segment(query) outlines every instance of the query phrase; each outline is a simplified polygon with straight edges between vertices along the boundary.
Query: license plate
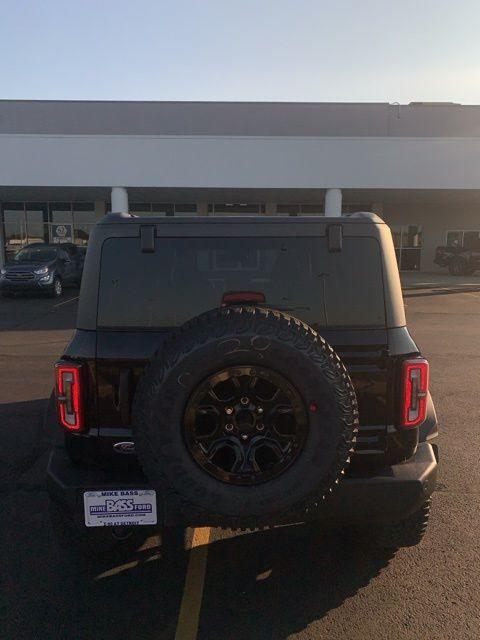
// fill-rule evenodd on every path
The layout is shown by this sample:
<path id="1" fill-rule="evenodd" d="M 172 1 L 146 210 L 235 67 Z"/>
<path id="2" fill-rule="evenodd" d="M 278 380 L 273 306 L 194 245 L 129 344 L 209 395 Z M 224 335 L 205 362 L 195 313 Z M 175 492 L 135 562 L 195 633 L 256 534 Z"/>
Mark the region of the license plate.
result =
<path id="1" fill-rule="evenodd" d="M 156 492 L 150 489 L 119 489 L 115 490 L 93 491 L 84 492 L 84 503 L 85 523 L 87 527 L 152 525 L 157 523 Z"/>

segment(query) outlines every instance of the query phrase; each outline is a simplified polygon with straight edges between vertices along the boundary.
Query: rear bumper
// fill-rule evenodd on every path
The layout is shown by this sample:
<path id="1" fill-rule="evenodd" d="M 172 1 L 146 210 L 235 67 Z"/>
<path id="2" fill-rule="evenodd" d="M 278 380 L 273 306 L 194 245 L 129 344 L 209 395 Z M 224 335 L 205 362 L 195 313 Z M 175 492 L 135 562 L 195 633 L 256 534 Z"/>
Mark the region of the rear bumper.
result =
<path id="1" fill-rule="evenodd" d="M 344 479 L 314 517 L 328 522 L 349 523 L 360 523 L 378 521 L 401 520 L 417 510 L 434 491 L 437 477 L 437 460 L 434 449 L 430 443 L 421 443 L 413 457 L 404 463 L 387 467 L 370 477 L 349 477 Z M 83 526 L 84 521 L 83 508 L 83 491 L 121 489 L 150 488 L 145 476 L 123 472 L 109 472 L 99 469 L 79 467 L 71 462 L 63 448 L 59 447 L 54 450 L 50 457 L 47 472 L 47 486 L 50 495 L 77 524 Z M 216 522 L 199 521 L 195 516 L 180 519 L 174 505 L 169 505 L 167 496 L 157 496 L 157 511 L 160 524 L 208 525 L 215 526 Z M 299 514 L 290 521 L 305 520 L 305 514 Z"/>

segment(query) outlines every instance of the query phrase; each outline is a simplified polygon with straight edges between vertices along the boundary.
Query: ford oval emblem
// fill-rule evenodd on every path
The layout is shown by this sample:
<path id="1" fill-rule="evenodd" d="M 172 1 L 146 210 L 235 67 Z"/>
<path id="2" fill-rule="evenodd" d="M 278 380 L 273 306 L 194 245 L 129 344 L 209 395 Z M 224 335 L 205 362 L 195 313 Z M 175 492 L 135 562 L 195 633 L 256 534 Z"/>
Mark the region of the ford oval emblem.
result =
<path id="1" fill-rule="evenodd" d="M 114 449 L 116 453 L 130 455 L 135 454 L 135 446 L 134 442 L 128 441 L 124 441 L 122 442 L 118 442 L 113 445 L 113 449 Z"/>

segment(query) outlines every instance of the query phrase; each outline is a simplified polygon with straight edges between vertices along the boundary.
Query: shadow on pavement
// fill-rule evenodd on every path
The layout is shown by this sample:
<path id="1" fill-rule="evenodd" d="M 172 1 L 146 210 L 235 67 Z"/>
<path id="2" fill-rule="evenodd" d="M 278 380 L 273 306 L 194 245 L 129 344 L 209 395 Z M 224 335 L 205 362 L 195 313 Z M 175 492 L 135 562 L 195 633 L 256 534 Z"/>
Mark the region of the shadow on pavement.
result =
<path id="1" fill-rule="evenodd" d="M 36 331 L 41 330 L 46 331 L 71 329 L 75 328 L 78 299 L 78 289 L 73 289 L 65 292 L 64 297 L 57 299 L 51 299 L 40 296 L 24 296 L 12 298 L 0 298 L 0 332 L 17 331 Z"/>
<path id="2" fill-rule="evenodd" d="M 287 638 L 324 616 L 369 583 L 393 559 L 394 553 L 382 551 L 369 552 L 345 537 L 325 537 L 311 526 L 298 525 L 243 535 L 213 544 L 210 548 L 206 586 L 204 594 L 199 639 L 206 640 L 213 637 L 234 640 Z"/>
<path id="3" fill-rule="evenodd" d="M 185 551 L 182 532 L 174 531 L 162 542 L 158 536 L 148 539 L 148 544 L 136 552 L 125 551 L 117 555 L 115 560 L 106 556 L 95 558 L 83 554 L 73 538 L 69 545 L 65 546 L 66 538 L 58 540 L 50 516 L 50 503 L 45 484 L 48 455 L 52 441 L 57 439 L 59 433 L 47 433 L 43 427 L 45 410 L 53 407 L 46 399 L 0 405 L 1 470 L 0 499 L 0 546 L 3 550 L 0 566 L 0 627 L 4 638 L 36 640 L 40 638 L 132 638 L 172 639 L 174 635 L 188 557 Z"/>
<path id="4" fill-rule="evenodd" d="M 42 399 L 0 404 L 0 494 L 13 490 L 23 474 L 33 467 L 37 460 L 47 449 L 49 445 L 47 435 L 44 431 L 44 416 L 48 403 L 48 399 Z"/>
<path id="5" fill-rule="evenodd" d="M 19 496 L 18 505 L 27 507 L 27 527 L 21 526 L 19 531 L 12 530 L 7 540 L 9 551 L 2 589 L 7 596 L 0 618 L 6 637 L 20 639 L 52 638 L 113 639 L 174 639 L 188 558 L 188 553 L 180 551 L 172 552 L 172 541 L 164 551 L 160 538 L 152 538 L 149 546 L 115 564 L 87 559 L 74 550 L 56 546 L 51 527 L 45 516 L 48 507 L 46 494 L 35 495 L 30 492 Z M 323 540 L 308 526 L 295 526 L 220 540 L 210 546 L 207 575 L 198 638 L 229 640 L 286 638 L 324 616 L 369 583 L 389 562 L 394 554 L 379 553 L 368 555 L 342 540 Z M 38 515 L 32 519 L 32 510 Z"/>
<path id="6" fill-rule="evenodd" d="M 188 559 L 178 530 L 163 541 L 155 535 L 137 552 L 127 552 L 115 561 L 104 558 L 95 560 L 82 555 L 73 540 L 68 546 L 59 546 L 49 516 L 49 499 L 45 488 L 46 452 L 53 436 L 37 426 L 22 445 L 16 437 L 23 423 L 42 414 L 48 401 L 44 400 L 0 405 L 0 416 L 17 445 L 8 476 L 10 490 L 0 492 L 0 545 L 3 550 L 0 577 L 0 625 L 6 638 L 35 640 L 39 638 L 125 639 L 170 640 L 174 638 Z M 297 525 L 222 538 L 210 544 L 199 634 L 200 639 L 220 638 L 226 640 L 286 638 L 325 616 L 377 576 L 393 557 L 393 553 L 368 552 L 346 537 L 328 538 L 312 526 Z"/>
<path id="7" fill-rule="evenodd" d="M 146 549 L 126 556 L 122 562 L 115 564 L 87 559 L 74 548 L 66 549 L 57 546 L 46 514 L 48 510 L 46 494 L 35 495 L 30 492 L 16 498 L 19 505 L 30 506 L 39 516 L 32 520 L 31 511 L 27 511 L 28 529 L 18 532 L 12 531 L 7 540 L 10 549 L 1 587 L 7 599 L 2 609 L 0 600 L 0 623 L 7 638 L 35 640 L 39 638 L 126 639 L 173 639 L 175 630 L 186 568 L 187 553 L 178 554 L 174 562 L 164 553 L 159 539 Z"/>
<path id="8" fill-rule="evenodd" d="M 453 294 L 463 293 L 478 292 L 480 291 L 480 286 L 472 286 L 456 287 L 452 286 L 439 289 L 417 290 L 408 290 L 403 292 L 403 297 L 406 298 L 418 297 L 433 296 Z"/>

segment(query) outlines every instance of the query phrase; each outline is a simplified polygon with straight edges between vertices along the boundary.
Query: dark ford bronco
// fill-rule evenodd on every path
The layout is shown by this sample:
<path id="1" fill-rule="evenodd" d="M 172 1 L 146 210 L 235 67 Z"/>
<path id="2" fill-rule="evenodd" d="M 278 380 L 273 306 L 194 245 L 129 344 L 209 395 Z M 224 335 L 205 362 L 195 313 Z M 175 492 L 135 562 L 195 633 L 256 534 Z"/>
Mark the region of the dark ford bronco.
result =
<path id="1" fill-rule="evenodd" d="M 88 248 L 81 290 L 76 333 L 56 367 L 55 412 L 50 411 L 51 430 L 62 428 L 65 436 L 52 452 L 48 468 L 48 483 L 57 531 L 75 533 L 95 549 L 124 544 L 155 530 L 191 526 L 250 528 L 314 521 L 325 527 L 353 527 L 380 546 L 416 545 L 425 529 L 437 473 L 437 452 L 431 441 L 437 434 L 437 420 L 428 388 L 428 365 L 407 330 L 395 254 L 389 228 L 375 215 L 361 213 L 339 218 L 144 218 L 110 213 L 95 226 Z"/>

